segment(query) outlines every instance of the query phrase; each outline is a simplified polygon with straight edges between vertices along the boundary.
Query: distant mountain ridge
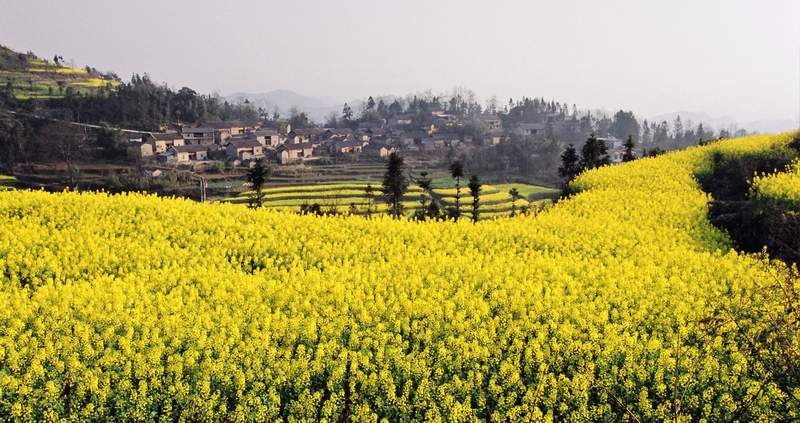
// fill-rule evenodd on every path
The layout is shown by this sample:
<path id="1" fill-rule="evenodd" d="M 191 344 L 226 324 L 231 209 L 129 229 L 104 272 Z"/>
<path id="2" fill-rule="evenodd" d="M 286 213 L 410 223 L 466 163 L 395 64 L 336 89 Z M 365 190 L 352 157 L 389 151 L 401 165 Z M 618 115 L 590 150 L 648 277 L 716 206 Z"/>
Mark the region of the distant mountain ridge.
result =
<path id="1" fill-rule="evenodd" d="M 768 119 L 745 122 L 740 122 L 729 116 L 714 117 L 704 112 L 679 111 L 679 112 L 666 113 L 646 118 L 651 122 L 657 122 L 666 121 L 671 124 L 679 115 L 684 124 L 690 121 L 696 125 L 700 123 L 715 130 L 726 129 L 744 129 L 750 132 L 769 133 L 777 133 L 786 132 L 798 129 L 798 122 L 788 119 Z"/>

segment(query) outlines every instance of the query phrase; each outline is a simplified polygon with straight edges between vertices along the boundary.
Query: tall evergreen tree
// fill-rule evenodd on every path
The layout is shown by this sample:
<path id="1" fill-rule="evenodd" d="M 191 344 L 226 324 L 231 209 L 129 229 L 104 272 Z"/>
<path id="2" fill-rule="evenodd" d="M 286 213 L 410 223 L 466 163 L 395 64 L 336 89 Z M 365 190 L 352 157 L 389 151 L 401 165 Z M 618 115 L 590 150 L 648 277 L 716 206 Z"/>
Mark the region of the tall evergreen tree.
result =
<path id="1" fill-rule="evenodd" d="M 450 168 L 451 176 L 455 179 L 456 183 L 455 208 L 452 214 L 454 219 L 457 220 L 460 218 L 461 214 L 460 204 L 461 180 L 464 176 L 464 169 L 463 164 L 457 160 L 451 163 Z"/>
<path id="2" fill-rule="evenodd" d="M 593 133 L 583 146 L 581 154 L 581 169 L 590 169 L 606 165 L 610 163 L 610 157 L 608 156 L 607 147 L 604 142 L 596 137 Z"/>
<path id="3" fill-rule="evenodd" d="M 635 160 L 636 156 L 634 152 L 635 144 L 631 135 L 629 135 L 624 145 L 625 150 L 622 157 L 622 161 L 627 162 Z"/>
<path id="4" fill-rule="evenodd" d="M 428 177 L 428 172 L 420 172 L 420 178 L 416 179 L 416 183 L 421 190 L 420 201 L 420 208 L 415 214 L 415 218 L 418 220 L 425 220 L 426 217 L 431 217 L 427 215 L 429 211 L 427 203 L 428 199 L 428 194 L 431 188 L 432 179 Z"/>
<path id="5" fill-rule="evenodd" d="M 511 209 L 511 217 L 517 216 L 516 215 L 516 201 L 519 199 L 520 195 L 518 189 L 515 187 L 510 190 L 509 191 L 509 196 L 510 194 L 512 204 Z"/>
<path id="6" fill-rule="evenodd" d="M 396 218 L 400 218 L 403 214 L 403 208 L 402 199 L 408 187 L 408 182 L 404 173 L 404 160 L 398 153 L 394 152 L 390 154 L 383 180 L 382 191 L 384 197 L 389 207 L 389 214 Z"/>
<path id="7" fill-rule="evenodd" d="M 566 184 L 572 181 L 581 171 L 580 163 L 580 159 L 574 146 L 571 143 L 564 151 L 561 156 L 561 165 L 558 170 L 559 175 L 563 178 Z"/>
<path id="8" fill-rule="evenodd" d="M 479 179 L 478 175 L 472 175 L 469 182 L 468 186 L 472 197 L 472 222 L 476 224 L 479 219 L 479 212 L 480 194 L 482 186 Z"/>
<path id="9" fill-rule="evenodd" d="M 252 208 L 259 208 L 263 206 L 264 198 L 263 188 L 271 175 L 271 168 L 265 164 L 263 158 L 256 161 L 255 166 L 248 171 L 247 176 L 247 181 L 252 185 L 252 191 L 249 197 L 249 206 Z"/>
<path id="10" fill-rule="evenodd" d="M 368 184 L 365 189 L 365 197 L 367 201 L 366 217 L 371 217 L 373 211 L 375 196 L 374 190 L 371 184 Z"/>
<path id="11" fill-rule="evenodd" d="M 344 103 L 342 111 L 342 118 L 345 122 L 349 124 L 352 121 L 353 117 L 353 111 L 351 107 L 350 107 L 348 103 Z"/>

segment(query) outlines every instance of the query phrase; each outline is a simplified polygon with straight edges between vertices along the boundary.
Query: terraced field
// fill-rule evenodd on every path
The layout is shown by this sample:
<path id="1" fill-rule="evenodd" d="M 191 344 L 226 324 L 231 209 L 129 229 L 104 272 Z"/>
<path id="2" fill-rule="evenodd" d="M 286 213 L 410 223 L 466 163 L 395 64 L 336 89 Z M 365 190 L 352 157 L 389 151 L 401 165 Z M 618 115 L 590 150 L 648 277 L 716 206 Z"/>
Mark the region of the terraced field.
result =
<path id="1" fill-rule="evenodd" d="M 0 191 L 4 191 L 14 189 L 14 186 L 16 182 L 16 180 L 13 176 L 9 176 L 0 174 Z"/>
<path id="2" fill-rule="evenodd" d="M 324 209 L 335 208 L 339 211 L 347 211 L 354 205 L 358 214 L 366 214 L 368 201 L 365 192 L 368 185 L 372 185 L 376 197 L 374 205 L 376 210 L 385 211 L 387 206 L 380 198 L 380 183 L 363 181 L 343 181 L 345 182 L 304 185 L 276 186 L 265 189 L 266 208 L 298 211 L 302 205 L 318 204 Z M 507 190 L 511 185 L 505 184 L 496 186 L 484 185 L 482 189 L 480 215 L 485 219 L 510 215 L 512 200 Z M 410 186 L 404 200 L 405 211 L 410 214 L 420 207 L 422 191 L 419 187 Z M 435 188 L 432 195 L 443 207 L 455 206 L 455 188 Z M 520 192 L 535 193 L 550 193 L 554 190 L 538 186 L 522 184 L 513 184 Z M 245 204 L 250 193 L 246 191 L 224 201 Z M 461 206 L 465 212 L 470 201 L 467 189 L 462 189 Z M 515 204 L 520 210 L 529 204 L 528 196 L 523 195 L 524 199 L 518 199 Z"/>
<path id="3" fill-rule="evenodd" d="M 86 69 L 69 67 L 55 64 L 38 58 L 28 58 L 23 62 L 15 61 L 13 66 L 0 66 L 0 89 L 9 90 L 14 97 L 21 100 L 32 99 L 43 99 L 60 98 L 66 95 L 68 90 L 83 94 L 94 94 L 104 88 L 115 89 L 122 83 L 116 79 L 108 79 L 89 73 Z M 10 63 L 9 55 L 17 55 L 19 54 L 0 47 L 0 65 Z"/>

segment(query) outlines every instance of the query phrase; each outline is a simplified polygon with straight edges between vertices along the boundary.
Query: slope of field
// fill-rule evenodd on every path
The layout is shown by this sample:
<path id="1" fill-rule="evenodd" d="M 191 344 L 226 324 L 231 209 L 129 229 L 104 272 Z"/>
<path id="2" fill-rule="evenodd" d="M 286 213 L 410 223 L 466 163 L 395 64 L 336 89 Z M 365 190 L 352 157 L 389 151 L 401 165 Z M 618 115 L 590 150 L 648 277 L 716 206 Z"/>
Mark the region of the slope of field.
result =
<path id="1" fill-rule="evenodd" d="M 94 94 L 103 89 L 114 89 L 122 83 L 117 78 L 110 78 L 97 74 L 90 73 L 86 69 L 69 67 L 49 62 L 31 55 L 18 53 L 4 47 L 0 46 L 0 90 L 10 90 L 11 95 L 20 100 L 33 99 L 44 99 L 64 97 L 68 91 L 84 94 Z"/>
<path id="2" fill-rule="evenodd" d="M 753 184 L 753 193 L 760 198 L 787 204 L 794 206 L 800 211 L 800 159 L 793 164 L 791 169 L 787 172 L 759 176 L 754 179 Z"/>
<path id="3" fill-rule="evenodd" d="M 0 174 L 0 191 L 13 189 L 14 184 L 16 183 L 16 179 L 14 177 Z"/>
<path id="4" fill-rule="evenodd" d="M 757 152 L 788 143 L 789 136 L 762 136 L 730 141 L 587 172 L 572 184 L 580 193 L 535 216 L 472 223 L 395 221 L 387 218 L 315 217 L 223 204 L 203 204 L 145 196 L 8 191 L 0 195 L 0 414 L 19 421 L 72 420 L 389 421 L 675 421 L 786 420 L 798 418 L 797 399 L 758 377 L 760 369 L 743 354 L 746 342 L 723 331 L 710 337 L 699 324 L 719 302 L 758 288 L 774 278 L 776 270 L 763 260 L 731 251 L 729 239 L 707 221 L 708 196 L 699 190 L 694 174 L 708 170 L 712 152 Z"/>

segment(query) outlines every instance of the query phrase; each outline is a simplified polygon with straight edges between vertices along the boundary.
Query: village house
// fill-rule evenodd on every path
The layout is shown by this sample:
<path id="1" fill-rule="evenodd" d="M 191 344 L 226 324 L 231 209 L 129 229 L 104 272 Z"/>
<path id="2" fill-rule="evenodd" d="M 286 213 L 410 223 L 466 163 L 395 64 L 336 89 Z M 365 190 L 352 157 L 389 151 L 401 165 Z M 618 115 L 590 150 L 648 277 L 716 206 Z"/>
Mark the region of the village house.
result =
<path id="1" fill-rule="evenodd" d="M 396 146 L 380 145 L 369 144 L 363 148 L 363 153 L 370 156 L 383 158 L 388 157 L 391 153 L 400 151 Z"/>
<path id="2" fill-rule="evenodd" d="M 153 133 L 148 136 L 148 143 L 152 145 L 153 151 L 157 154 L 165 152 L 169 147 L 176 146 L 182 146 L 186 144 L 182 134 L 176 133 Z"/>
<path id="3" fill-rule="evenodd" d="M 438 133 L 423 139 L 421 143 L 422 148 L 426 150 L 432 150 L 443 149 L 447 147 L 454 146 L 458 145 L 461 141 L 458 135 L 449 133 Z"/>
<path id="4" fill-rule="evenodd" d="M 128 145 L 127 150 L 127 154 L 129 158 L 136 159 L 140 159 L 153 156 L 153 147 L 150 143 L 140 142 L 133 142 Z"/>
<path id="5" fill-rule="evenodd" d="M 484 145 L 488 145 L 492 146 L 500 144 L 506 141 L 507 137 L 501 130 L 492 131 L 484 137 Z"/>
<path id="6" fill-rule="evenodd" d="M 231 139 L 225 149 L 227 156 L 230 158 L 242 160 L 249 160 L 261 158 L 264 156 L 262 143 L 253 138 L 237 138 L 235 139 Z"/>
<path id="7" fill-rule="evenodd" d="M 276 158 L 279 163 L 286 164 L 305 159 L 313 156 L 314 149 L 314 145 L 310 143 L 285 143 L 278 147 L 276 151 Z"/>
<path id="8" fill-rule="evenodd" d="M 333 154 L 346 154 L 359 153 L 363 150 L 364 146 L 370 144 L 366 141 L 355 139 L 350 139 L 340 142 L 332 143 L 329 147 L 329 151 Z"/>
<path id="9" fill-rule="evenodd" d="M 230 138 L 237 135 L 242 135 L 255 131 L 261 127 L 261 123 L 253 122 L 230 121 L 228 122 L 210 122 L 205 124 L 205 126 L 214 129 L 215 135 L 215 143 L 222 145 Z"/>
<path id="10" fill-rule="evenodd" d="M 181 145 L 179 146 L 171 146 L 163 153 L 160 156 L 165 162 L 188 163 L 195 161 L 203 161 L 207 159 L 208 151 L 207 146 L 201 145 Z"/>
<path id="11" fill-rule="evenodd" d="M 502 129 L 502 124 L 501 120 L 499 116 L 495 114 L 491 114 L 489 115 L 484 115 L 479 118 L 480 121 L 483 125 L 488 131 L 494 131 Z"/>
<path id="12" fill-rule="evenodd" d="M 326 140 L 330 139 L 335 140 L 342 140 L 352 136 L 354 132 L 348 128 L 328 128 L 321 134 L 321 138 Z"/>
<path id="13" fill-rule="evenodd" d="M 270 147 L 274 148 L 284 143 L 285 139 L 279 134 L 279 132 L 273 129 L 259 129 L 254 131 L 251 135 L 265 147 Z"/>
<path id="14" fill-rule="evenodd" d="M 515 130 L 516 133 L 522 136 L 544 136 L 546 129 L 546 125 L 542 123 L 520 123 Z"/>
<path id="15" fill-rule="evenodd" d="M 322 133 L 322 130 L 314 128 L 308 128 L 304 129 L 293 129 L 288 132 L 286 142 L 291 144 L 295 144 L 308 143 L 316 140 L 318 136 Z"/>
<path id="16" fill-rule="evenodd" d="M 392 128 L 410 126 L 413 122 L 413 116 L 409 114 L 402 115 L 396 115 L 391 117 L 388 122 L 388 126 Z"/>
<path id="17" fill-rule="evenodd" d="M 181 133 L 185 144 L 192 145 L 210 145 L 215 143 L 215 129 L 210 127 L 183 127 Z"/>

